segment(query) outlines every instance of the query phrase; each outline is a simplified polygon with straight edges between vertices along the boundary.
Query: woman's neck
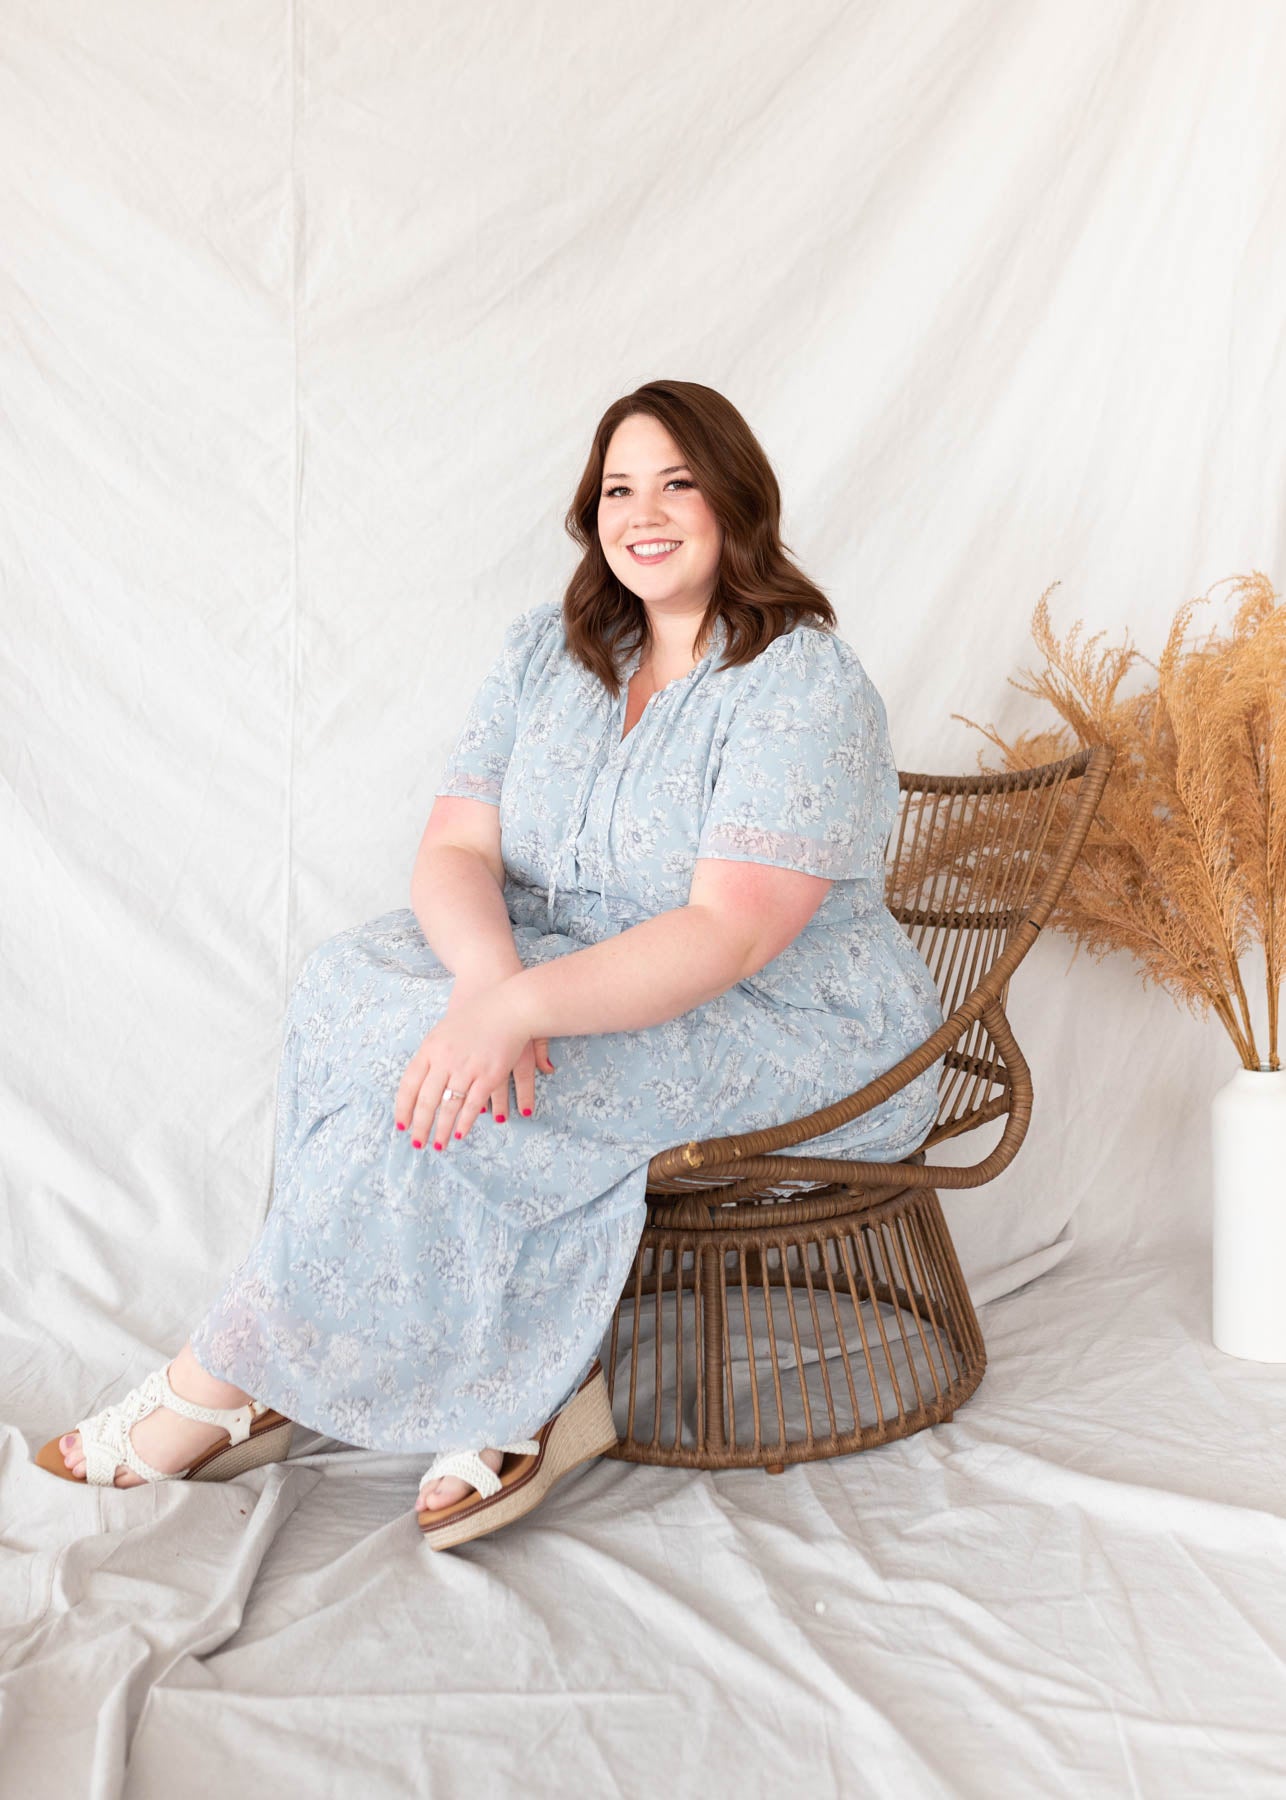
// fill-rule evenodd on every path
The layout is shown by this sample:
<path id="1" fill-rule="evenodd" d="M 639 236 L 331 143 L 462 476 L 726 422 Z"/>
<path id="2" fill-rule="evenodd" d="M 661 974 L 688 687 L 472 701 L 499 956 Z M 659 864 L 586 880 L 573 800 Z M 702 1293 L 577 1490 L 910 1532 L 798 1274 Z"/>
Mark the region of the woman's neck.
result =
<path id="1" fill-rule="evenodd" d="M 641 659 L 638 672 L 655 690 L 690 671 L 701 658 L 695 648 L 694 640 L 704 616 L 704 608 L 701 613 L 670 616 L 648 614 L 650 641 Z"/>

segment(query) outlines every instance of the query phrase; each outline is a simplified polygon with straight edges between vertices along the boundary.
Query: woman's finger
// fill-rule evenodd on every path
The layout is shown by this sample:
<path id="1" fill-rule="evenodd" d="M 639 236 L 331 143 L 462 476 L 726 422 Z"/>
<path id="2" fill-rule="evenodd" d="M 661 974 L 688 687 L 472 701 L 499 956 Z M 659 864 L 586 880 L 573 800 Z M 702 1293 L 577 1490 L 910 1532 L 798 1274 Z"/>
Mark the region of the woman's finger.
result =
<path id="1" fill-rule="evenodd" d="M 449 1097 L 444 1091 L 450 1084 L 443 1073 L 430 1069 L 415 1100 L 410 1129 L 413 1148 L 422 1149 L 431 1144 L 440 1149 L 445 1147 L 455 1118 L 464 1103 L 458 1089 Z"/>
<path id="2" fill-rule="evenodd" d="M 533 1043 L 529 1041 L 515 1065 L 513 1072 L 513 1083 L 517 1106 L 521 1115 L 530 1116 L 534 1110 L 536 1058 Z"/>
<path id="3" fill-rule="evenodd" d="M 398 1128 L 409 1129 L 412 1124 L 412 1114 L 428 1073 L 429 1061 L 426 1040 L 419 1047 L 408 1062 L 394 1099 L 394 1118 Z M 428 1118 L 421 1121 L 427 1126 Z"/>
<path id="4" fill-rule="evenodd" d="M 439 1108 L 436 1124 L 435 1139 L 445 1149 L 452 1139 L 463 1139 L 479 1115 L 485 1108 L 485 1095 L 479 1092 L 479 1083 L 475 1082 L 470 1085 L 462 1099 L 444 1098 Z"/>

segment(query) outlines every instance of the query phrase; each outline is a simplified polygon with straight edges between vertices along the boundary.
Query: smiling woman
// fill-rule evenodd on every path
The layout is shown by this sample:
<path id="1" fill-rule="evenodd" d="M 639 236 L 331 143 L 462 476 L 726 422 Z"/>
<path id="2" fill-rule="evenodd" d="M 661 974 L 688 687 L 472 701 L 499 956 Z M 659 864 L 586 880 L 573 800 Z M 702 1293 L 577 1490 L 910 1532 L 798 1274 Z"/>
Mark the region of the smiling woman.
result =
<path id="1" fill-rule="evenodd" d="M 883 705 L 825 598 L 783 554 L 776 478 L 740 414 L 708 387 L 660 381 L 616 402 L 600 421 L 567 523 L 583 554 L 564 596 L 513 618 L 456 734 L 414 868 L 411 903 L 327 939 L 306 959 L 291 996 L 279 1079 L 273 1204 L 262 1232 L 173 1363 L 190 1400 L 210 1408 L 257 1401 L 329 1435 L 384 1450 L 437 1450 L 422 1484 L 419 1525 L 435 1548 L 463 1541 L 530 1511 L 556 1479 L 616 1441 L 597 1354 L 641 1237 L 650 1158 L 685 1138 L 756 1129 L 815 1110 L 885 1072 L 942 1020 L 930 974 L 883 902 L 883 856 L 899 793 Z M 812 1153 L 890 1161 L 917 1148 L 937 1114 L 938 1063 L 885 1103 L 811 1144 Z M 151 1463 L 183 1470 L 178 1425 L 222 1439 L 216 1420 L 193 1424 L 155 1384 L 98 1433 L 94 1480 L 111 1479 L 129 1418 L 150 1431 Z"/>

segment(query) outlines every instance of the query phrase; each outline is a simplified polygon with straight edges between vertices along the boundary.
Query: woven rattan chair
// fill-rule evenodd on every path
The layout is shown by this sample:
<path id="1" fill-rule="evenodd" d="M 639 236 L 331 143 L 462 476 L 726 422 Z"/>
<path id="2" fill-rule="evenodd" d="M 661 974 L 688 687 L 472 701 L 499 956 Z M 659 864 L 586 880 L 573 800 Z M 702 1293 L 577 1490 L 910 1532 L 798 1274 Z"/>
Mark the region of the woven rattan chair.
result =
<path id="1" fill-rule="evenodd" d="M 649 1166 L 647 1221 L 631 1275 L 613 1316 L 605 1359 L 620 1440 L 612 1455 L 631 1461 L 706 1468 L 758 1465 L 779 1474 L 787 1464 L 864 1450 L 949 1419 L 982 1379 L 986 1360 L 982 1335 L 935 1190 L 979 1187 L 1009 1165 L 1027 1132 L 1032 1102 L 1031 1074 L 1004 1013 L 1011 979 L 1052 912 L 1089 830 L 1113 761 L 1101 746 L 1031 770 L 970 776 L 899 775 L 902 802 L 887 861 L 886 901 L 935 975 L 946 1023 L 881 1077 L 837 1103 L 769 1130 L 689 1142 L 654 1155 Z M 939 1059 L 944 1058 L 937 1120 L 916 1152 L 895 1164 L 769 1153 L 806 1142 L 871 1110 Z M 924 1159 L 937 1144 L 1003 1117 L 1003 1133 L 990 1153 L 968 1166 L 934 1166 Z"/>

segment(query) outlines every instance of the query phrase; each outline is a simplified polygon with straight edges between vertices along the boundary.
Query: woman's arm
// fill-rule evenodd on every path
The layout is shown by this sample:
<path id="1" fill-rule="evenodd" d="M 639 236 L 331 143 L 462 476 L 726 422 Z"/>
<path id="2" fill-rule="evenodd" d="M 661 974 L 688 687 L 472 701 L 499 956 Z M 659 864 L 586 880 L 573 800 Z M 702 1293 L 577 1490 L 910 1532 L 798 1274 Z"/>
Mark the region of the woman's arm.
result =
<path id="1" fill-rule="evenodd" d="M 797 936 L 817 910 L 830 887 L 830 880 L 792 869 L 721 859 L 698 859 L 688 903 L 647 919 L 601 942 L 508 977 L 499 985 L 534 1038 L 633 1030 L 666 1022 L 721 994 L 759 970 Z"/>
<path id="2" fill-rule="evenodd" d="M 498 807 L 463 797 L 437 796 L 419 847 L 411 879 L 411 904 L 426 939 L 436 956 L 456 976 L 479 976 L 497 980 L 522 969 L 503 893 L 504 868 L 500 853 Z"/>

